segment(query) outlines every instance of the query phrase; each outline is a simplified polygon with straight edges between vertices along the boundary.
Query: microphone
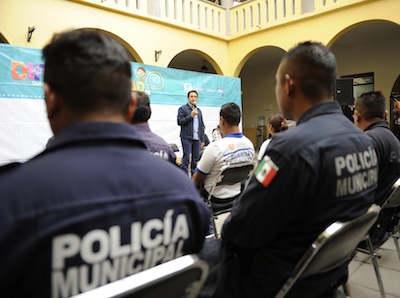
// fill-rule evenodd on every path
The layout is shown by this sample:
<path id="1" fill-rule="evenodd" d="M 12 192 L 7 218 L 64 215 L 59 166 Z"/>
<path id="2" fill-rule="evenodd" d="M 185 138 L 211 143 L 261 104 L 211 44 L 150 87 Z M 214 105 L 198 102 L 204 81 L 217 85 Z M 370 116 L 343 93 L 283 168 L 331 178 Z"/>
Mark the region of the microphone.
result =
<path id="1" fill-rule="evenodd" d="M 197 107 L 196 103 L 191 104 L 193 105 L 193 109 L 196 109 Z"/>

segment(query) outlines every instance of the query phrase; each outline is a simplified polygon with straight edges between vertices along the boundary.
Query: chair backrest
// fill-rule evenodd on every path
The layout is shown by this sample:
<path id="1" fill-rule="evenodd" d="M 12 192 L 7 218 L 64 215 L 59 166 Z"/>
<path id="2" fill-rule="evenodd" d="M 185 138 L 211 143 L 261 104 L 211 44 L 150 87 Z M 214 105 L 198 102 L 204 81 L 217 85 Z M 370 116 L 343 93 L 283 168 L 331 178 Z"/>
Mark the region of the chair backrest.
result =
<path id="1" fill-rule="evenodd" d="M 233 185 L 240 182 L 244 183 L 242 190 L 246 188 L 249 182 L 253 172 L 256 166 L 256 161 L 250 161 L 248 162 L 238 163 L 236 164 L 224 165 L 221 170 L 218 176 L 216 176 L 213 184 L 210 190 L 209 195 L 209 199 L 212 197 L 215 187 L 223 185 Z"/>
<path id="2" fill-rule="evenodd" d="M 285 296 L 297 281 L 309 276 L 324 273 L 335 269 L 349 261 L 357 246 L 377 219 L 381 208 L 377 205 L 373 204 L 364 214 L 350 221 L 344 222 L 334 222 L 323 231 L 311 245 L 297 264 L 291 275 L 284 284 L 275 298 L 280 298 Z"/>
<path id="3" fill-rule="evenodd" d="M 169 145 L 174 152 L 179 152 L 179 148 L 178 148 L 177 144 L 173 143 L 170 143 Z"/>
<path id="4" fill-rule="evenodd" d="M 223 166 L 219 175 L 216 179 L 215 186 L 223 185 L 232 185 L 241 182 L 249 180 L 256 165 L 255 161 L 249 161 L 251 162 L 240 163 L 228 165 Z"/>
<path id="5" fill-rule="evenodd" d="M 186 255 L 154 267 L 127 277 L 88 291 L 75 296 L 72 298 L 108 298 L 112 297 L 125 298 L 152 298 L 156 297 L 171 298 L 179 298 L 183 297 L 192 298 L 196 298 L 208 274 L 208 266 L 205 262 L 201 260 L 195 255 Z"/>
<path id="6" fill-rule="evenodd" d="M 392 186 L 387 198 L 383 204 L 382 207 L 382 209 L 391 208 L 395 208 L 400 206 L 400 177 Z"/>

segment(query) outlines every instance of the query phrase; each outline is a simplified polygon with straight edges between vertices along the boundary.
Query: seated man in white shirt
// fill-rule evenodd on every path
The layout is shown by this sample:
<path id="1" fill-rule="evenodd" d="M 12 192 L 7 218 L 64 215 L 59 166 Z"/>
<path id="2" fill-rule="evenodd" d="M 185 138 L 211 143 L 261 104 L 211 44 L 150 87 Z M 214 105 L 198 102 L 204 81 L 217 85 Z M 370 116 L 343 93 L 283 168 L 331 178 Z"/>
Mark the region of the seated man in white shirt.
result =
<path id="1" fill-rule="evenodd" d="M 251 141 L 240 132 L 239 125 L 241 118 L 241 111 L 239 106 L 234 103 L 227 103 L 222 106 L 220 112 L 220 120 L 219 124 L 223 137 L 222 139 L 210 143 L 206 148 L 196 168 L 192 179 L 200 191 L 203 197 L 206 197 L 210 191 L 214 180 L 224 165 L 235 164 L 245 162 L 252 161 L 254 157 L 254 147 Z M 214 191 L 212 201 L 217 204 L 232 200 L 241 193 L 241 183 L 231 185 L 225 185 L 216 187 Z M 202 192 L 201 185 L 204 181 L 204 189 Z"/>

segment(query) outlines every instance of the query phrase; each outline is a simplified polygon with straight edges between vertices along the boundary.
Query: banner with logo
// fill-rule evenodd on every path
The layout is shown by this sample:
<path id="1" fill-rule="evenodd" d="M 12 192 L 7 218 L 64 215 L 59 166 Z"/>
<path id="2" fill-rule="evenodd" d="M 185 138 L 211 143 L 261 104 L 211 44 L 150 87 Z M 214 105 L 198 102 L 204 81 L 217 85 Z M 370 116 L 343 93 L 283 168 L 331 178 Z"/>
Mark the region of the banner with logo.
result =
<path id="1" fill-rule="evenodd" d="M 44 100 L 43 85 L 44 64 L 41 50 L 29 48 L 0 44 L 0 165 L 14 161 L 24 161 L 42 151 L 52 134 L 47 118 Z M 194 89 L 199 93 L 198 107 L 202 110 L 206 127 L 206 132 L 211 138 L 211 131 L 218 124 L 220 107 L 226 102 L 234 102 L 241 106 L 241 92 L 240 79 L 216 75 L 155 66 L 132 62 L 132 89 L 146 92 L 150 96 L 152 111 L 152 115 L 149 122 L 152 130 L 161 136 L 169 143 L 176 143 L 180 149 L 180 128 L 177 124 L 177 113 L 179 106 L 187 103 L 187 92 Z"/>
<path id="2" fill-rule="evenodd" d="M 186 98 L 188 91 L 195 90 L 199 93 L 199 98 L 198 102 L 199 106 L 219 107 L 227 102 L 234 102 L 241 105 L 241 98 L 240 79 L 216 75 L 207 74 L 190 71 L 184 71 L 171 68 L 166 68 L 142 64 L 133 62 L 132 64 L 133 82 L 133 89 L 146 92 L 151 98 L 152 104 L 173 105 L 180 105 L 186 102 Z"/>

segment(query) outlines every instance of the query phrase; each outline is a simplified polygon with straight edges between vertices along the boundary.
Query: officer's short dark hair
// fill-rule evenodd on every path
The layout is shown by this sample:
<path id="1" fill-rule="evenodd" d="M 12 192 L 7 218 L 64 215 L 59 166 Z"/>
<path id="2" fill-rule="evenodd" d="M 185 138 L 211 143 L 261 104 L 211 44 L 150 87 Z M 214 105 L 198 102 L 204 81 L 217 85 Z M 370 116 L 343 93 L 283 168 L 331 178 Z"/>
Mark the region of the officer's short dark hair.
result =
<path id="1" fill-rule="evenodd" d="M 125 48 L 117 41 L 111 37 L 96 30 L 84 29 L 78 29 L 55 35 L 51 41 L 43 50 L 43 57 L 45 61 L 44 82 L 48 84 L 52 90 L 61 95 L 66 105 L 77 114 L 83 114 L 95 112 L 126 114 L 131 98 L 131 65 Z"/>
<path id="2" fill-rule="evenodd" d="M 308 41 L 299 44 L 295 47 L 291 49 L 283 56 L 282 61 L 287 60 L 288 62 L 289 75 L 294 79 L 296 79 L 302 92 L 311 100 L 317 100 L 320 98 L 328 96 L 333 96 L 335 88 L 336 76 L 336 59 L 334 55 L 330 50 L 320 43 Z"/>
<path id="3" fill-rule="evenodd" d="M 136 109 L 132 118 L 131 123 L 136 122 L 134 123 L 141 122 L 147 122 L 150 118 L 151 115 L 150 100 L 148 96 L 145 92 L 137 91 L 132 91 L 133 96 L 136 98 Z"/>
<path id="4" fill-rule="evenodd" d="M 241 117 L 241 112 L 240 107 L 236 104 L 232 102 L 223 105 L 220 110 L 220 116 L 224 118 L 227 123 L 232 126 L 237 125 L 240 123 Z"/>
<path id="5" fill-rule="evenodd" d="M 384 95 L 383 95 L 381 91 L 372 91 L 361 94 L 355 101 L 355 105 L 354 106 L 357 111 L 363 116 L 365 120 L 369 121 L 375 118 L 380 118 L 384 119 L 386 110 L 386 99 Z"/>

